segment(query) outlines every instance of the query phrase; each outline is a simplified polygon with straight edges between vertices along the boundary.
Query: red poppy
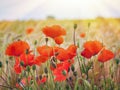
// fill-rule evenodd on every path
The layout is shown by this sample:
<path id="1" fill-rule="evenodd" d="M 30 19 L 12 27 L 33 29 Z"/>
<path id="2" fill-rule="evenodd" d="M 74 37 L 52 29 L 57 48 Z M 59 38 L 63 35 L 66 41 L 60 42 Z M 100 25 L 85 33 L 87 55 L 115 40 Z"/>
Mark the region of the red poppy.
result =
<path id="1" fill-rule="evenodd" d="M 31 49 L 30 48 L 27 42 L 23 41 L 17 41 L 15 42 L 11 43 L 13 44 L 9 44 L 9 45 L 6 49 L 5 54 L 11 56 L 19 56 L 27 50 Z"/>
<path id="2" fill-rule="evenodd" d="M 56 43 L 57 44 L 61 44 L 65 41 L 64 40 L 62 36 L 58 36 L 60 37 L 55 37 L 54 39 Z"/>
<path id="3" fill-rule="evenodd" d="M 43 77 L 41 78 L 43 79 L 38 79 L 37 82 L 38 85 L 45 83 L 47 81 L 47 77 L 45 76 Z"/>
<path id="4" fill-rule="evenodd" d="M 85 48 L 81 53 L 81 55 L 87 58 L 90 58 L 95 55 L 98 54 L 103 47 L 102 43 L 101 43 L 98 41 L 86 41 L 88 42 L 84 43 L 84 48 Z"/>
<path id="5" fill-rule="evenodd" d="M 66 31 L 60 26 L 58 25 L 55 25 L 51 26 L 50 27 L 48 26 L 44 27 L 42 30 L 45 35 L 49 37 L 54 38 L 62 35 L 66 35 Z"/>
<path id="6" fill-rule="evenodd" d="M 84 49 L 81 53 L 81 55 L 89 59 L 90 58 L 92 57 L 92 53 L 87 49 Z"/>
<path id="7" fill-rule="evenodd" d="M 24 53 L 20 55 L 20 61 L 23 62 L 24 66 L 24 67 L 29 66 L 31 66 L 35 64 L 34 55 L 32 54 L 26 54 Z"/>
<path id="8" fill-rule="evenodd" d="M 71 59 L 76 56 L 77 48 L 78 47 L 74 45 L 70 45 L 67 49 L 67 53 L 68 53 L 70 59 Z"/>
<path id="9" fill-rule="evenodd" d="M 41 65 L 39 64 L 46 62 L 48 59 L 48 57 L 42 56 L 37 56 L 35 60 L 35 64 L 37 65 Z"/>
<path id="10" fill-rule="evenodd" d="M 73 58 L 72 60 L 68 60 L 60 63 L 55 66 L 57 67 L 53 69 L 53 73 L 55 77 L 55 81 L 61 82 L 62 81 L 66 80 L 66 79 L 68 76 L 68 72 L 70 67 L 74 62 Z"/>
<path id="11" fill-rule="evenodd" d="M 55 76 L 55 81 L 57 81 L 61 82 L 65 80 L 66 80 L 67 76 L 68 76 L 68 72 L 62 67 L 58 67 L 60 68 L 56 68 L 53 72 L 53 73 Z"/>
<path id="12" fill-rule="evenodd" d="M 22 69 L 20 65 L 20 60 L 19 62 L 18 58 L 16 58 L 14 68 L 14 70 L 16 74 L 20 74 L 22 71 Z"/>
<path id="13" fill-rule="evenodd" d="M 53 56 L 53 48 L 49 46 L 43 45 L 45 46 L 39 46 L 37 49 L 37 50 L 41 56 L 45 56 L 48 57 Z"/>
<path id="14" fill-rule="evenodd" d="M 85 33 L 81 33 L 80 36 L 82 38 L 86 37 L 85 36 Z"/>
<path id="15" fill-rule="evenodd" d="M 113 58 L 114 58 L 114 53 L 113 52 L 109 50 L 103 49 L 98 56 L 98 61 L 103 62 L 105 62 Z"/>
<path id="16" fill-rule="evenodd" d="M 29 77 L 27 78 L 20 79 L 22 80 L 18 83 L 16 83 L 16 87 L 20 89 L 20 90 L 24 90 L 22 88 L 27 85 L 28 82 L 30 85 L 31 77 Z"/>
<path id="17" fill-rule="evenodd" d="M 35 30 L 32 28 L 27 28 L 26 30 L 26 34 L 30 34 Z"/>
<path id="18" fill-rule="evenodd" d="M 14 69 L 16 73 L 16 74 L 20 74 L 22 71 L 23 70 L 27 67 L 25 66 L 30 66 L 35 65 L 34 55 L 30 54 L 26 54 L 24 53 L 22 54 L 21 54 L 19 58 L 16 58 L 16 63 L 15 61 Z M 22 63 L 24 65 L 21 65 L 21 61 Z"/>
<path id="19" fill-rule="evenodd" d="M 69 59 L 69 54 L 68 56 L 67 50 L 63 49 L 59 49 L 57 53 L 58 53 L 57 58 L 57 59 L 61 61 L 65 61 Z"/>

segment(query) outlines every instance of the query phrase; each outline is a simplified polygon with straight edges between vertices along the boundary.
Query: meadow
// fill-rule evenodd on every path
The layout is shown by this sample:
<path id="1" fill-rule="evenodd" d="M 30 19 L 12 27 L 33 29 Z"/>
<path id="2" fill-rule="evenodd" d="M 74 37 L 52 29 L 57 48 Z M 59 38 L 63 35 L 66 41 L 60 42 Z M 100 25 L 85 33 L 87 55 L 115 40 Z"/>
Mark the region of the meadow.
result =
<path id="1" fill-rule="evenodd" d="M 0 21 L 0 89 L 3 90 L 120 90 L 120 19 L 112 18 L 107 18 L 107 19 L 99 17 L 100 18 L 85 20 L 57 20 L 53 19 L 43 20 L 16 21 Z"/>

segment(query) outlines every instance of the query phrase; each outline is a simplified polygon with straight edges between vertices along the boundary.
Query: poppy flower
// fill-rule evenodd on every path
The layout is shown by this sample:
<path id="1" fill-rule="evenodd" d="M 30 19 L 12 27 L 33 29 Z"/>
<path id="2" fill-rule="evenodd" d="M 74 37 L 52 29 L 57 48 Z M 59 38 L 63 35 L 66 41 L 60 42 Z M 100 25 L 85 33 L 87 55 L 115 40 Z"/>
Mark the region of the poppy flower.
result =
<path id="1" fill-rule="evenodd" d="M 35 64 L 37 65 L 41 65 L 39 64 L 46 62 L 48 59 L 48 57 L 44 56 L 37 56 L 35 60 Z"/>
<path id="2" fill-rule="evenodd" d="M 34 55 L 32 54 L 26 54 L 24 53 L 20 55 L 20 61 L 23 62 L 24 66 L 23 64 L 24 67 L 29 66 L 31 66 L 35 64 Z"/>
<path id="3" fill-rule="evenodd" d="M 66 80 L 66 79 L 68 76 L 68 72 L 70 67 L 74 62 L 73 58 L 72 60 L 68 60 L 57 64 L 56 66 L 57 67 L 53 69 L 53 73 L 55 77 L 55 81 L 61 82 L 62 81 Z"/>
<path id="4" fill-rule="evenodd" d="M 57 59 L 61 61 L 65 61 L 69 59 L 69 54 L 68 56 L 67 50 L 63 49 L 59 49 L 57 53 L 58 53 L 57 58 Z"/>
<path id="5" fill-rule="evenodd" d="M 64 79 L 65 81 L 68 75 L 68 72 L 62 67 L 58 67 L 60 68 L 56 68 L 53 72 L 53 73 L 55 77 L 55 79 L 53 80 L 60 82 L 64 81 Z"/>
<path id="6" fill-rule="evenodd" d="M 26 30 L 26 34 L 30 34 L 35 30 L 32 28 L 27 28 Z"/>
<path id="7" fill-rule="evenodd" d="M 103 49 L 98 56 L 98 61 L 103 62 L 109 61 L 110 59 L 114 58 L 114 53 L 113 52 L 109 50 Z"/>
<path id="8" fill-rule="evenodd" d="M 78 47 L 74 45 L 70 45 L 67 49 L 67 53 L 68 53 L 70 59 L 71 59 L 76 56 L 77 48 Z"/>
<path id="9" fill-rule="evenodd" d="M 27 78 L 20 79 L 22 80 L 18 83 L 16 83 L 16 87 L 20 89 L 20 90 L 24 90 L 22 88 L 27 85 L 28 82 L 30 85 L 31 77 L 29 77 Z"/>
<path id="10" fill-rule="evenodd" d="M 16 58 L 15 62 L 16 60 L 14 67 L 14 71 L 17 73 L 15 74 L 20 74 L 22 71 L 23 70 L 27 67 L 25 66 L 30 66 L 35 65 L 34 55 L 30 54 L 26 54 L 24 53 L 22 54 L 21 54 L 19 58 Z M 21 65 L 21 61 L 22 63 L 24 65 Z"/>
<path id="11" fill-rule="evenodd" d="M 5 54 L 11 56 L 19 56 L 27 50 L 31 49 L 30 48 L 30 47 L 27 42 L 23 41 L 16 41 L 10 44 L 9 45 L 6 49 Z"/>
<path id="12" fill-rule="evenodd" d="M 43 33 L 47 36 L 53 38 L 58 37 L 62 35 L 66 35 L 66 33 L 65 28 L 64 30 L 61 26 L 57 25 L 52 25 L 54 26 L 47 26 L 42 29 Z"/>
<path id="13" fill-rule="evenodd" d="M 16 58 L 14 68 L 14 70 L 16 74 L 20 74 L 22 71 L 22 69 L 20 65 L 20 60 L 19 62 L 18 58 Z"/>
<path id="14" fill-rule="evenodd" d="M 56 43 L 57 44 L 61 44 L 65 41 L 64 40 L 62 36 L 58 36 L 60 37 L 55 37 L 54 39 Z"/>
<path id="15" fill-rule="evenodd" d="M 89 59 L 90 58 L 91 58 L 93 54 L 87 49 L 84 49 L 81 53 L 81 55 Z"/>
<path id="16" fill-rule="evenodd" d="M 101 43 L 98 41 L 86 41 L 88 42 L 84 43 L 84 48 L 85 48 L 81 53 L 81 55 L 87 58 L 90 58 L 95 55 L 99 53 L 103 47 L 102 43 Z"/>
<path id="17" fill-rule="evenodd" d="M 47 77 L 45 76 L 43 77 L 41 78 L 43 79 L 38 79 L 37 82 L 38 85 L 45 83 L 47 81 Z"/>
<path id="18" fill-rule="evenodd" d="M 53 48 L 49 46 L 43 45 L 45 46 L 41 46 L 37 47 L 37 50 L 41 56 L 45 56 L 48 57 L 53 56 Z"/>
<path id="19" fill-rule="evenodd" d="M 80 37 L 83 38 L 85 37 L 85 33 L 80 33 Z"/>

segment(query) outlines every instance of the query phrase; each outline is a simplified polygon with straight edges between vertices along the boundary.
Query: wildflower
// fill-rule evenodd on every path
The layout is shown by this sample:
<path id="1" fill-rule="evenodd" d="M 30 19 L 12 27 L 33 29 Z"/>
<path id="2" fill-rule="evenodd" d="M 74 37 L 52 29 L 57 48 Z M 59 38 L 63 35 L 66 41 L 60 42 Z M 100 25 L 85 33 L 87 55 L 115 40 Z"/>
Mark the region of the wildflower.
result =
<path id="1" fill-rule="evenodd" d="M 43 78 L 37 80 L 37 84 L 39 85 L 45 83 L 47 81 L 47 77 L 45 76 L 41 77 Z"/>
<path id="2" fill-rule="evenodd" d="M 17 58 L 15 61 L 14 70 L 16 74 L 20 74 L 22 71 L 21 64 L 20 66 L 20 62 Z"/>
<path id="3" fill-rule="evenodd" d="M 58 37 L 62 35 L 66 35 L 66 33 L 65 28 L 64 30 L 61 26 L 57 25 L 52 25 L 54 26 L 47 26 L 42 29 L 43 33 L 47 36 L 53 38 Z"/>
<path id="4" fill-rule="evenodd" d="M 60 37 L 55 37 L 54 39 L 57 45 L 58 44 L 62 44 L 64 41 L 63 37 L 59 36 Z"/>
<path id="5" fill-rule="evenodd" d="M 81 55 L 87 58 L 90 58 L 95 55 L 98 54 L 103 47 L 102 43 L 101 43 L 98 41 L 86 41 L 88 42 L 84 43 L 84 48 L 85 48 L 81 53 Z"/>
<path id="6" fill-rule="evenodd" d="M 17 41 L 15 42 L 14 42 L 10 44 L 9 45 L 6 49 L 5 54 L 11 56 L 19 56 L 27 50 L 31 49 L 30 48 L 27 42 L 23 41 Z"/>
<path id="7" fill-rule="evenodd" d="M 80 37 L 83 38 L 85 37 L 85 33 L 80 33 Z"/>
<path id="8" fill-rule="evenodd" d="M 35 60 L 35 64 L 37 65 L 41 65 L 39 64 L 46 62 L 48 59 L 48 57 L 44 56 L 37 56 Z"/>
<path id="9" fill-rule="evenodd" d="M 114 53 L 112 51 L 105 49 L 103 49 L 98 56 L 98 61 L 103 62 L 105 62 L 113 58 L 114 58 Z"/>
<path id="10" fill-rule="evenodd" d="M 27 36 L 28 35 L 32 33 L 34 30 L 33 28 L 27 28 L 26 31 Z"/>
<path id="11" fill-rule="evenodd" d="M 68 76 L 68 72 L 62 67 L 58 67 L 60 68 L 56 68 L 53 72 L 53 73 L 55 76 L 55 81 L 59 81 L 60 82 L 66 80 L 67 76 Z"/>
<path id="12" fill-rule="evenodd" d="M 52 69 L 53 71 L 53 73 L 55 77 L 55 81 L 61 82 L 62 81 L 66 80 L 66 78 L 67 78 L 70 66 L 72 65 L 74 60 L 72 59 L 73 60 L 68 60 L 57 64 L 56 67 L 57 68 Z"/>
<path id="13" fill-rule="evenodd" d="M 77 48 L 78 47 L 74 45 L 70 45 L 67 49 L 67 52 L 69 56 L 69 59 L 71 59 L 76 56 Z"/>
<path id="14" fill-rule="evenodd" d="M 53 55 L 53 48 L 49 46 L 43 45 L 45 46 L 41 46 L 37 47 L 37 50 L 41 56 L 44 56 L 49 57 Z"/>
<path id="15" fill-rule="evenodd" d="M 34 55 L 30 54 L 26 54 L 25 53 L 21 54 L 19 58 L 16 58 L 15 62 L 16 60 L 14 67 L 14 71 L 15 69 L 16 74 L 20 74 L 22 71 L 23 70 L 28 66 L 36 65 L 35 64 Z M 21 66 L 21 61 L 23 64 Z"/>

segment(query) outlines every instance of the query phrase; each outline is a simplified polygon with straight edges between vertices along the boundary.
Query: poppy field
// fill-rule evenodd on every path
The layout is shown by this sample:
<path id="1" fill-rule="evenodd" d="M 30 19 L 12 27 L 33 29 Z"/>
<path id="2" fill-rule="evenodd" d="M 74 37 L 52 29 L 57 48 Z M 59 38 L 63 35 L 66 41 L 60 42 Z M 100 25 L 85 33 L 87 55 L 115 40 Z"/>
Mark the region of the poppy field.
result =
<path id="1" fill-rule="evenodd" d="M 120 90 L 120 19 L 111 19 L 97 18 L 93 20 L 48 20 L 35 21 L 33 20 L 27 21 L 1 21 L 0 24 L 0 90 Z"/>

